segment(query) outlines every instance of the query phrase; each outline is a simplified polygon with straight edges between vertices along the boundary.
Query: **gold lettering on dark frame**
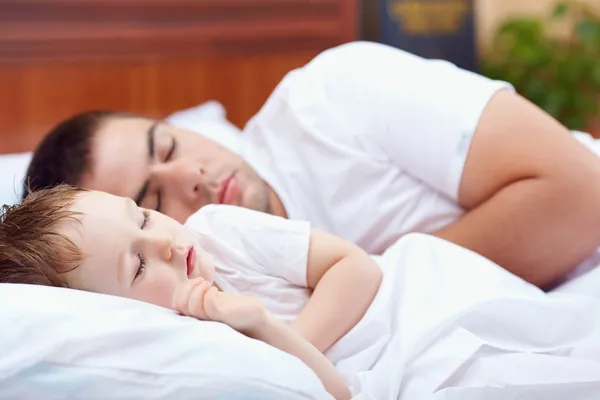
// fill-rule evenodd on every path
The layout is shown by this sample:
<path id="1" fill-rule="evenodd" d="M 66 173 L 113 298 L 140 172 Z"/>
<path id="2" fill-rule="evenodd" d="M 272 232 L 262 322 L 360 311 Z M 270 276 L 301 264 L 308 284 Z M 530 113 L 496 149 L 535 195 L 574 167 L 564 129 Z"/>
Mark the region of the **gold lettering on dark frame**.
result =
<path id="1" fill-rule="evenodd" d="M 390 16 L 398 23 L 402 26 L 403 31 L 411 35 L 446 35 L 456 33 L 461 27 L 470 10 L 471 6 L 467 0 L 388 0 L 388 11 Z"/>

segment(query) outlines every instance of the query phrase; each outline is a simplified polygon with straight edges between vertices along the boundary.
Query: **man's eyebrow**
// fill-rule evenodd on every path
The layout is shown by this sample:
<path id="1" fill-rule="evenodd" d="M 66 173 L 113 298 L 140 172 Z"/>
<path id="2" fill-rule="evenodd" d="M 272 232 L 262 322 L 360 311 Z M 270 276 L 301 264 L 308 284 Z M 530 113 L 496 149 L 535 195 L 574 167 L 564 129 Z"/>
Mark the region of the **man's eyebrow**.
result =
<path id="1" fill-rule="evenodd" d="M 148 161 L 151 163 L 153 161 L 155 154 L 155 142 L 156 130 L 160 123 L 159 121 L 155 121 L 150 127 L 147 132 Z M 136 204 L 140 205 L 147 193 L 149 183 L 147 180 L 134 198 Z"/>
<path id="2" fill-rule="evenodd" d="M 148 150 L 148 156 L 150 161 L 154 160 L 155 150 L 155 142 L 156 130 L 160 122 L 156 120 L 150 127 L 147 132 Z"/>

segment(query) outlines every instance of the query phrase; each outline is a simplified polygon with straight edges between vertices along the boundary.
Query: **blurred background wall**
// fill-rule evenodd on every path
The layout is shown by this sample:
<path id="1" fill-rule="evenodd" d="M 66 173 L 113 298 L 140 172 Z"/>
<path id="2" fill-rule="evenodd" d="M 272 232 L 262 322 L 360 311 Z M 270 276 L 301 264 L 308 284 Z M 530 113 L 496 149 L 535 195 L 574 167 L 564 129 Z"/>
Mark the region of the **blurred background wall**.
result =
<path id="1" fill-rule="evenodd" d="M 410 51 L 425 57 L 446 59 L 463 68 L 512 83 L 518 92 L 550 114 L 570 129 L 587 131 L 600 138 L 600 29 L 600 0 L 362 0 L 361 36 L 369 40 L 378 41 Z"/>
<path id="2" fill-rule="evenodd" d="M 476 0 L 476 32 L 478 41 L 479 49 L 483 50 L 489 48 L 493 36 L 497 28 L 505 21 L 510 18 L 523 15 L 543 16 L 549 13 L 558 2 L 557 0 Z M 600 0 L 581 0 L 581 2 L 595 9 L 600 10 Z"/>
<path id="3" fill-rule="evenodd" d="M 275 86 L 288 71 L 304 64 L 322 50 L 357 38 L 357 2 L 351 0 L 33 0 L 0 0 L 0 154 L 31 150 L 55 123 L 80 111 L 92 109 L 119 109 L 154 117 L 163 117 L 173 112 L 213 99 L 223 104 L 231 121 L 240 127 L 258 110 Z"/>
<path id="4" fill-rule="evenodd" d="M 600 136 L 600 0 L 540 0 L 530 1 L 508 0 L 477 0 L 477 30 L 480 71 L 487 76 L 512 82 L 518 92 L 545 110 L 569 128 L 587 131 L 596 137 Z"/>
<path id="5" fill-rule="evenodd" d="M 546 30 L 546 19 L 556 7 L 558 0 L 0 0 L 0 154 L 32 150 L 46 132 L 59 121 L 83 110 L 98 109 L 120 109 L 158 118 L 212 99 L 223 103 L 230 121 L 241 127 L 261 106 L 275 86 L 288 71 L 301 66 L 321 51 L 336 45 L 358 39 L 378 40 L 382 6 L 412 11 L 426 7 L 448 7 L 437 14 L 447 17 L 447 10 L 465 12 L 458 21 L 466 36 L 451 44 L 459 51 L 458 62 L 472 63 L 465 54 L 474 53 L 472 69 L 499 79 L 512 80 L 519 91 L 571 127 L 593 130 L 598 101 L 590 101 L 600 87 L 600 20 L 569 12 Z M 600 12 L 600 0 L 569 0 L 568 3 L 583 3 Z M 508 21 L 512 27 L 498 40 L 498 29 Z M 415 24 L 419 14 L 408 14 L 405 24 Z M 556 42 L 547 31 L 557 32 L 563 36 L 562 42 Z M 429 22 L 434 32 L 449 22 L 444 22 Z M 431 40 L 416 35 L 416 40 Z"/>

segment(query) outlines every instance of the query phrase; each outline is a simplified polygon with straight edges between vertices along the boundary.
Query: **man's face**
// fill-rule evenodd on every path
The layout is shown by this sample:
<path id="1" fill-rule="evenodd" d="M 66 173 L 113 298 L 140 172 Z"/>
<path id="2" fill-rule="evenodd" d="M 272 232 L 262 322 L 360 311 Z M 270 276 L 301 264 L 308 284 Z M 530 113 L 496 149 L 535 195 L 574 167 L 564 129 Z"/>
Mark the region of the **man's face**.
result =
<path id="1" fill-rule="evenodd" d="M 191 215 L 206 204 L 231 204 L 265 212 L 269 211 L 269 188 L 250 166 L 238 155 L 200 135 L 149 119 L 115 117 L 103 122 L 93 139 L 91 172 L 83 175 L 82 187 L 98 190 L 133 199 L 141 207 L 159 211 L 183 223 Z"/>

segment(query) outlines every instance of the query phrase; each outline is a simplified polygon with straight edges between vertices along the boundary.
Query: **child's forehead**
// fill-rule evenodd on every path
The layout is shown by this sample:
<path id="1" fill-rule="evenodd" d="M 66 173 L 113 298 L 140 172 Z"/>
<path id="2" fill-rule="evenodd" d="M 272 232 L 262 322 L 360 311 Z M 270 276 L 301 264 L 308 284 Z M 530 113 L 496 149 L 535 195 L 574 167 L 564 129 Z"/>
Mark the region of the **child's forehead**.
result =
<path id="1" fill-rule="evenodd" d="M 73 211 L 88 215 L 108 215 L 118 213 L 122 211 L 127 201 L 126 199 L 103 192 L 90 190 L 91 191 L 81 191 L 76 197 L 72 205 Z"/>
<path id="2" fill-rule="evenodd" d="M 130 219 L 127 213 L 128 200 L 105 193 L 93 191 L 83 191 L 77 195 L 70 207 L 73 217 L 61 224 L 60 231 L 79 245 L 87 245 L 94 242 L 111 242 L 114 237 L 122 234 L 120 227 L 124 226 Z"/>
<path id="3" fill-rule="evenodd" d="M 127 211 L 128 200 L 105 193 L 93 191 L 83 191 L 78 193 L 73 202 L 70 204 L 69 209 L 73 214 L 69 220 L 62 224 L 60 228 L 62 232 L 68 235 L 72 238 L 76 237 L 94 240 L 104 237 L 110 229 L 116 230 L 120 224 L 128 220 Z"/>

